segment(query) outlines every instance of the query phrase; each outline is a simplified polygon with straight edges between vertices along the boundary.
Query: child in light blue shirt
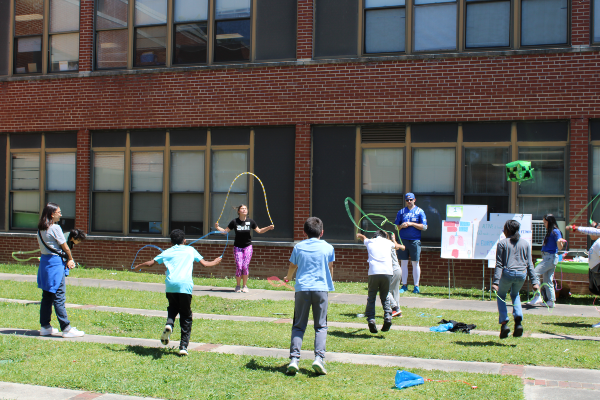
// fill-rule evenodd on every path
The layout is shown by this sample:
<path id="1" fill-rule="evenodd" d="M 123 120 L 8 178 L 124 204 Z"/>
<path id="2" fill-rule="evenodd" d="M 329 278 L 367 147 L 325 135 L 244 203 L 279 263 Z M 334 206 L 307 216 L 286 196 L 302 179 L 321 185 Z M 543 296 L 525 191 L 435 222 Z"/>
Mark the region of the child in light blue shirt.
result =
<path id="1" fill-rule="evenodd" d="M 221 263 L 221 256 L 208 263 L 192 246 L 185 245 L 185 235 L 182 230 L 174 229 L 170 235 L 173 246 L 158 255 L 154 259 L 138 265 L 133 269 L 152 267 L 155 263 L 164 264 L 166 268 L 166 296 L 169 302 L 167 322 L 161 337 L 161 343 L 167 345 L 174 326 L 174 322 L 178 314 L 180 315 L 181 336 L 179 350 L 179 355 L 188 355 L 187 350 L 191 333 L 192 321 L 192 314 L 191 305 L 193 285 L 192 273 L 194 261 L 199 262 L 206 267 L 211 267 Z"/>

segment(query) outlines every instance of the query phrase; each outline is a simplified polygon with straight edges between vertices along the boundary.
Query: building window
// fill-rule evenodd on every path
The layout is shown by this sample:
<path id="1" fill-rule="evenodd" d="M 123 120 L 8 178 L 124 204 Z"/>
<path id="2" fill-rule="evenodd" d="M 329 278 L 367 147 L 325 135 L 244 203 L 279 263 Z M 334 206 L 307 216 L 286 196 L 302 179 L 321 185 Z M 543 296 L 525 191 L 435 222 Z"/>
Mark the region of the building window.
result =
<path id="1" fill-rule="evenodd" d="M 164 152 L 148 152 L 136 151 L 131 153 L 131 183 L 130 206 L 130 231 L 133 233 L 143 233 L 162 234 L 162 203 L 163 181 L 163 164 Z"/>
<path id="2" fill-rule="evenodd" d="M 40 154 L 36 152 L 34 153 L 13 153 L 11 156 L 11 170 L 12 174 L 11 185 L 11 228 L 32 229 L 37 229 L 40 211 Z"/>
<path id="3" fill-rule="evenodd" d="M 201 236 L 204 231 L 204 181 L 205 151 L 172 151 L 171 156 L 170 185 L 170 230 L 177 229 L 183 230 L 186 234 Z"/>
<path id="4" fill-rule="evenodd" d="M 477 0 L 466 0 L 466 48 L 510 47 L 511 6 L 511 1 Z"/>
<path id="5" fill-rule="evenodd" d="M 135 51 L 134 66 L 157 66 L 166 64 L 167 12 L 167 0 L 135 0 Z"/>
<path id="6" fill-rule="evenodd" d="M 93 153 L 93 173 L 92 196 L 92 231 L 101 232 L 123 232 L 123 197 L 125 170 L 125 152 L 104 152 L 98 151 Z"/>
<path id="7" fill-rule="evenodd" d="M 405 0 L 366 0 L 364 13 L 365 29 L 364 33 L 365 53 L 403 52 L 405 49 L 405 27 L 406 17 Z"/>
<path id="8" fill-rule="evenodd" d="M 526 46 L 558 44 L 568 44 L 568 38 L 568 0 L 522 0 L 521 5 L 521 45 Z"/>
<path id="9" fill-rule="evenodd" d="M 15 40 L 14 53 L 14 74 L 25 74 L 42 73 L 42 42 L 44 31 L 44 0 L 15 0 L 15 17 L 14 30 Z"/>
<path id="10" fill-rule="evenodd" d="M 455 162 L 456 152 L 455 148 L 413 148 L 412 190 L 416 198 L 416 205 L 424 210 L 431 228 L 422 233 L 422 241 L 441 241 L 441 221 L 445 217 L 446 205 L 455 203 L 455 177 L 456 173 Z M 440 229 L 433 229 L 438 225 Z"/>
<path id="11" fill-rule="evenodd" d="M 600 193 L 600 146 L 592 146 L 592 177 L 591 192 L 590 194 L 592 199 Z M 597 222 L 600 221 L 600 207 L 597 207 L 598 199 L 591 206 L 592 214 L 591 216 L 592 220 Z"/>
<path id="12" fill-rule="evenodd" d="M 100 69 L 127 68 L 128 52 L 128 23 L 129 7 L 128 0 L 96 0 L 96 67 Z"/>
<path id="13" fill-rule="evenodd" d="M 72 152 L 70 153 L 46 153 L 46 202 L 52 202 L 60 205 L 62 215 L 60 223 L 64 231 L 70 230 L 75 227 L 75 206 L 76 200 L 75 196 L 76 176 L 76 154 Z"/>
<path id="14" fill-rule="evenodd" d="M 225 209 L 219 223 L 223 226 L 238 215 L 231 207 L 236 207 L 242 204 L 248 204 L 248 176 L 243 176 L 237 179 L 231 187 L 233 181 L 239 174 L 248 170 L 248 152 L 245 150 L 219 150 L 212 153 L 212 179 L 211 202 L 211 227 L 218 220 L 221 213 L 227 196 L 227 192 L 230 190 L 229 196 L 225 205 Z"/>
<path id="15" fill-rule="evenodd" d="M 488 215 L 491 213 L 505 213 L 509 212 L 509 186 L 506 178 L 505 165 L 509 162 L 509 155 L 508 148 L 465 148 L 464 155 L 464 185 L 463 204 L 484 204 L 488 205 Z"/>
<path id="16" fill-rule="evenodd" d="M 78 0 L 50 0 L 50 36 L 49 40 L 50 54 L 50 71 L 54 72 L 65 71 L 77 71 L 79 62 L 79 26 L 80 4 Z"/>
<path id="17" fill-rule="evenodd" d="M 534 179 L 522 182 L 519 186 L 519 207 L 518 212 L 523 213 L 532 214 L 534 220 L 541 220 L 544 215 L 550 213 L 560 220 L 565 218 L 565 149 L 557 147 L 519 147 L 519 159 L 531 161 L 531 164 L 534 169 Z"/>
<path id="18" fill-rule="evenodd" d="M 415 0 L 414 13 L 414 47 L 415 51 L 455 50 L 457 47 L 457 17 L 458 3 L 454 0 Z"/>
<path id="19" fill-rule="evenodd" d="M 215 43 L 214 58 L 215 62 L 243 61 L 250 60 L 250 10 L 251 0 L 215 0 Z"/>
<path id="20" fill-rule="evenodd" d="M 208 25 L 208 0 L 175 0 L 174 19 L 174 41 L 173 64 L 195 64 L 206 63 L 207 59 L 207 41 Z"/>
<path id="21" fill-rule="evenodd" d="M 592 38 L 594 43 L 600 42 L 600 0 L 594 0 L 593 3 L 592 7 L 593 11 L 592 21 L 593 21 L 592 27 L 593 31 L 592 34 Z"/>

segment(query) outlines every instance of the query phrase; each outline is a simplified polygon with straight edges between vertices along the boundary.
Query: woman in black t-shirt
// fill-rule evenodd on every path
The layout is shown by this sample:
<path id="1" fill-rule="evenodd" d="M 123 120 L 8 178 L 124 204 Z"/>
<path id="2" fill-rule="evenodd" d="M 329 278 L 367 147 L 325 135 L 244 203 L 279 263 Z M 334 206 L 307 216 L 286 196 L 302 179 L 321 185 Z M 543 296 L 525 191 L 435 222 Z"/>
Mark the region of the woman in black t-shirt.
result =
<path id="1" fill-rule="evenodd" d="M 273 225 L 262 228 L 258 227 L 254 220 L 247 217 L 248 213 L 248 207 L 243 204 L 237 207 L 238 218 L 233 219 L 226 228 L 221 228 L 218 223 L 215 223 L 215 228 L 224 234 L 235 230 L 235 237 L 233 251 L 236 264 L 236 275 L 237 285 L 235 289 L 235 293 L 244 292 L 248 292 L 247 282 L 249 273 L 249 265 L 252 256 L 253 250 L 251 238 L 251 229 L 260 234 L 275 229 Z M 242 277 L 243 279 L 243 289 L 240 285 Z"/>

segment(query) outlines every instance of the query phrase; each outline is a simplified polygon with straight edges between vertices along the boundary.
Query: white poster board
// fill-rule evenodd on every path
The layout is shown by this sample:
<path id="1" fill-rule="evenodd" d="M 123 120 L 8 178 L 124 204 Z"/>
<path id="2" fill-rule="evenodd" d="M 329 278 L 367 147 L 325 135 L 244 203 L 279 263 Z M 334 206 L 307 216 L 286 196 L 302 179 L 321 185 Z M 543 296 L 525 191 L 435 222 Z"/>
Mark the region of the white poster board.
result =
<path id="1" fill-rule="evenodd" d="M 493 269 L 495 265 L 496 249 L 498 241 L 504 238 L 503 232 L 503 228 L 506 221 L 513 219 L 517 221 L 521 224 L 520 233 L 521 237 L 529 242 L 531 249 L 532 241 L 532 214 L 527 214 L 496 213 L 490 215 L 490 220 L 480 223 L 475 232 L 474 237 L 474 259 L 487 259 L 491 261 L 488 266 Z"/>
<path id="2" fill-rule="evenodd" d="M 442 235 L 441 258 L 468 259 L 473 259 L 473 236 L 475 224 L 473 222 L 460 220 L 461 221 L 442 221 Z"/>

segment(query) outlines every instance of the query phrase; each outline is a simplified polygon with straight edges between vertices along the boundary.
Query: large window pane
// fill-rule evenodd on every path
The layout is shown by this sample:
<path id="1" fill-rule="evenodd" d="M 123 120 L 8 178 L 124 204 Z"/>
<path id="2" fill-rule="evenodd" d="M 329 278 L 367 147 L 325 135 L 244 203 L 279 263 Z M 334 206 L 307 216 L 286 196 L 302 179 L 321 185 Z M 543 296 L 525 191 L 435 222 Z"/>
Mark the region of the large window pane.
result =
<path id="1" fill-rule="evenodd" d="M 94 168 L 93 177 L 94 181 L 93 186 L 94 190 L 106 190 L 123 191 L 124 187 L 124 153 L 114 153 L 102 152 L 94 154 Z"/>
<path id="2" fill-rule="evenodd" d="M 208 0 L 175 0 L 174 18 L 175 22 L 204 21 L 208 19 Z"/>
<path id="3" fill-rule="evenodd" d="M 32 229 L 37 229 L 40 211 L 40 203 L 39 192 L 16 192 L 12 194 L 12 199 L 11 203 L 12 209 L 12 216 L 11 227 L 15 228 Z"/>
<path id="4" fill-rule="evenodd" d="M 79 0 L 50 0 L 50 33 L 58 32 L 77 31 L 79 30 L 79 4 L 80 6 Z"/>
<path id="5" fill-rule="evenodd" d="M 414 149 L 413 156 L 413 163 L 412 186 L 414 192 L 429 193 L 454 193 L 455 163 L 455 148 L 448 149 Z"/>
<path id="6" fill-rule="evenodd" d="M 511 6 L 510 1 L 501 1 L 499 2 L 492 2 L 471 4 L 467 3 L 466 30 L 466 47 L 508 47 L 510 44 L 510 10 Z"/>
<path id="7" fill-rule="evenodd" d="M 465 194 L 499 194 L 508 195 L 508 183 L 506 179 L 505 164 L 509 162 L 508 155 L 508 149 L 488 148 L 469 148 L 465 150 Z"/>
<path id="8" fill-rule="evenodd" d="M 230 193 L 224 210 L 223 207 L 227 193 L 214 193 L 211 197 L 211 228 L 213 227 L 223 209 L 223 215 L 219 221 L 220 227 L 225 227 L 230 221 L 238 216 L 237 211 L 233 208 L 243 204 L 248 204 L 248 198 L 246 193 L 242 194 Z M 252 218 L 252 210 L 249 210 L 249 217 Z"/>
<path id="9" fill-rule="evenodd" d="M 170 230 L 177 229 L 183 230 L 186 234 L 195 235 L 202 235 L 204 227 L 204 194 L 178 193 L 174 193 L 171 195 L 170 206 Z"/>
<path id="10" fill-rule="evenodd" d="M 146 25 L 166 24 L 167 20 L 167 0 L 135 0 L 135 26 Z"/>
<path id="11" fill-rule="evenodd" d="M 76 173 L 76 153 L 46 153 L 46 184 L 47 190 L 66 191 L 75 191 Z"/>
<path id="12" fill-rule="evenodd" d="M 365 0 L 365 8 L 385 7 L 394 6 L 400 6 L 405 5 L 405 0 Z"/>
<path id="13" fill-rule="evenodd" d="M 171 191 L 176 192 L 184 192 L 188 191 L 199 192 L 204 192 L 204 152 L 171 152 L 171 177 L 170 181 L 171 185 Z"/>
<path id="14" fill-rule="evenodd" d="M 216 28 L 215 61 L 220 62 L 250 60 L 250 19 L 243 19 L 245 20 L 219 21 L 215 23 Z"/>
<path id="15" fill-rule="evenodd" d="M 415 7 L 415 26 L 414 31 L 415 37 L 414 42 L 416 51 L 435 50 L 452 50 L 456 49 L 457 37 L 456 38 L 457 26 L 457 7 L 455 1 L 451 4 L 433 5 L 428 5 Z M 417 0 L 415 4 L 425 3 L 425 0 Z"/>
<path id="16" fill-rule="evenodd" d="M 593 42 L 600 42 L 600 0 L 594 0 L 593 7 Z"/>
<path id="17" fill-rule="evenodd" d="M 215 19 L 221 19 L 244 18 L 250 16 L 250 0 L 216 0 L 216 4 Z"/>
<path id="18" fill-rule="evenodd" d="M 567 19 L 568 13 L 568 0 L 522 0 L 521 33 L 521 44 L 525 46 L 530 45 L 559 44 L 567 44 L 567 29 L 568 23 Z"/>
<path id="19" fill-rule="evenodd" d="M 404 198 L 404 194 L 362 194 L 360 208 L 367 214 L 371 213 L 385 216 L 389 221 L 394 222 L 398 211 L 403 206 Z M 378 225 L 377 229 L 381 227 L 389 231 L 396 229 L 388 224 L 381 226 L 380 224 L 384 221 L 382 218 L 371 215 L 369 217 L 374 223 Z M 373 230 L 375 227 L 365 218 L 361 222 L 362 229 Z"/>
<path id="20" fill-rule="evenodd" d="M 135 66 L 144 66 L 165 65 L 166 61 L 166 44 L 167 26 L 158 26 L 160 27 L 136 28 L 136 37 Z"/>
<path id="21" fill-rule="evenodd" d="M 96 64 L 98 69 L 127 68 L 128 38 L 128 30 L 116 30 L 114 31 L 102 31 L 97 33 L 96 56 Z"/>
<path id="22" fill-rule="evenodd" d="M 69 34 L 52 35 L 50 41 L 50 67 L 52 72 L 61 71 L 74 71 L 78 70 L 79 50 L 79 33 L 73 33 Z"/>
<path id="23" fill-rule="evenodd" d="M 162 193 L 131 193 L 131 218 L 130 231 L 133 233 L 143 233 L 162 234 Z"/>
<path id="24" fill-rule="evenodd" d="M 122 218 L 123 214 L 123 193 L 93 193 L 92 231 L 103 232 L 122 232 L 123 228 L 123 222 Z"/>
<path id="25" fill-rule="evenodd" d="M 519 194 L 557 194 L 561 195 L 565 194 L 565 164 L 564 160 L 565 154 L 564 148 L 522 147 L 519 150 L 519 159 L 524 160 L 531 161 L 531 165 L 534 169 L 534 179 L 522 182 L 519 186 Z"/>
<path id="26" fill-rule="evenodd" d="M 20 154 L 12 154 L 12 189 L 15 190 L 32 189 L 39 190 L 39 185 L 40 157 L 38 153 L 22 153 Z M 36 212 L 39 205 L 36 207 Z"/>
<path id="27" fill-rule="evenodd" d="M 600 147 L 593 147 L 592 156 L 592 191 L 594 196 L 600 192 Z"/>
<path id="28" fill-rule="evenodd" d="M 213 152 L 212 173 L 212 192 L 227 192 L 232 182 L 239 174 L 248 170 L 247 153 L 244 149 L 241 151 L 217 151 Z M 231 190 L 233 192 L 247 192 L 248 184 L 248 174 L 237 179 Z"/>
<path id="29" fill-rule="evenodd" d="M 15 36 L 43 34 L 43 30 L 44 0 L 15 0 L 15 23 L 14 32 Z"/>
<path id="30" fill-rule="evenodd" d="M 405 8 L 399 9 L 367 10 L 365 17 L 365 49 L 366 53 L 400 52 L 405 50 Z"/>
<path id="31" fill-rule="evenodd" d="M 46 202 L 52 202 L 59 205 L 61 209 L 62 214 L 59 223 L 63 231 L 69 231 L 75 227 L 75 204 L 76 202 L 75 193 L 63 193 L 49 192 L 46 196 Z"/>
<path id="32" fill-rule="evenodd" d="M 109 29 L 114 28 L 127 27 L 128 13 L 128 0 L 97 0 L 97 8 L 96 29 Z"/>
<path id="33" fill-rule="evenodd" d="M 533 220 L 542 220 L 543 216 L 549 213 L 554 215 L 559 220 L 565 218 L 564 207 L 565 199 L 561 197 L 519 197 L 519 213 L 532 214 Z"/>
<path id="34" fill-rule="evenodd" d="M 403 179 L 404 175 L 403 170 L 404 163 L 403 156 L 404 149 L 363 149 L 362 184 L 362 193 L 403 193 Z"/>
<path id="35" fill-rule="evenodd" d="M 415 204 L 421 208 L 425 213 L 427 218 L 428 226 L 427 230 L 422 233 L 422 241 L 439 243 L 441 239 L 441 227 L 442 222 L 446 217 L 446 205 L 454 203 L 454 196 L 426 195 L 422 195 L 418 193 L 415 193 L 416 200 Z"/>
<path id="36" fill-rule="evenodd" d="M 465 194 L 463 198 L 463 204 L 482 205 L 487 205 L 488 211 L 488 215 L 495 213 L 509 213 L 509 199 L 508 195 L 467 195 Z"/>
<path id="37" fill-rule="evenodd" d="M 174 61 L 175 64 L 189 64 L 206 63 L 207 59 L 207 28 L 206 23 L 197 23 L 195 24 L 183 24 L 175 26 L 175 38 Z"/>
<path id="38" fill-rule="evenodd" d="M 149 191 L 162 192 L 163 188 L 163 152 L 131 152 L 131 191 Z"/>
<path id="39" fill-rule="evenodd" d="M 16 74 L 35 73 L 41 73 L 42 53 L 42 36 L 38 36 L 34 37 L 16 38 L 15 43 L 17 51 L 14 70 Z"/>

